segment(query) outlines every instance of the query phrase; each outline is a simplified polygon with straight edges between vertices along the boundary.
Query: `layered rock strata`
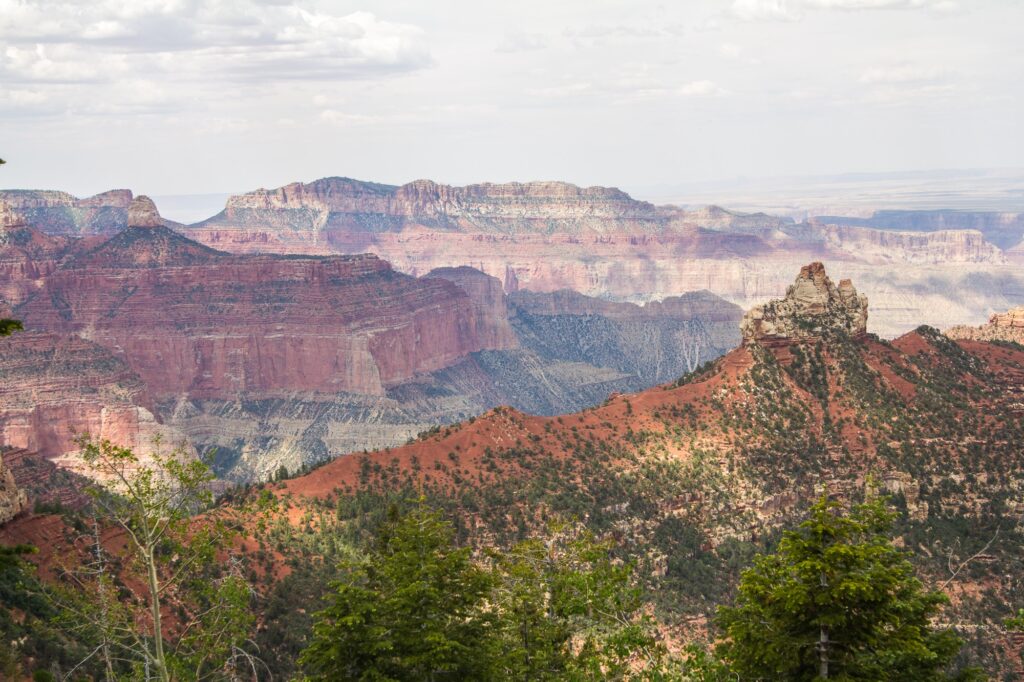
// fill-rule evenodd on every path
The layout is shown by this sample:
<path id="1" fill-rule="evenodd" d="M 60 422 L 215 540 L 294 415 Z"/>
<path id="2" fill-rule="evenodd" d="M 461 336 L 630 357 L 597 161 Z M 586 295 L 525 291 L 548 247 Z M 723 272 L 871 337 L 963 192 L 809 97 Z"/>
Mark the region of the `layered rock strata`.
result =
<path id="1" fill-rule="evenodd" d="M 1000 341 L 1024 344 L 1024 307 L 1018 307 L 1003 313 L 998 313 L 991 316 L 987 324 L 975 327 L 967 326 L 955 326 L 946 331 L 946 335 L 956 339 L 983 341 Z"/>
<path id="2" fill-rule="evenodd" d="M 79 449 L 78 438 L 86 434 L 138 449 L 143 456 L 152 445 L 153 438 L 159 436 L 169 447 L 184 440 L 183 434 L 159 422 L 153 414 L 149 397 L 142 382 L 126 363 L 102 346 L 74 336 L 35 331 L 25 331 L 0 339 L 0 445 L 34 451 L 73 470 L 83 471 L 77 455 Z"/>
<path id="3" fill-rule="evenodd" d="M 1024 276 L 1001 250 L 986 240 L 992 220 L 947 219 L 926 223 L 939 231 L 919 232 L 915 221 L 881 226 L 835 224 L 829 218 L 802 223 L 763 214 L 742 214 L 715 207 L 692 209 L 650 205 L 611 188 L 580 188 L 560 182 L 451 187 L 422 180 L 399 187 L 336 177 L 231 197 L 222 214 L 184 229 L 201 242 L 233 252 L 376 253 L 400 271 L 419 276 L 441 267 L 470 266 L 503 280 L 507 292 L 518 288 L 548 292 L 568 288 L 593 297 L 638 302 L 657 300 L 685 291 L 708 289 L 746 308 L 778 296 L 788 283 L 786 273 L 814 260 L 841 267 L 873 295 L 872 331 L 893 336 L 925 323 L 945 327 L 960 321 L 979 321 L 976 311 L 1024 299 Z"/>

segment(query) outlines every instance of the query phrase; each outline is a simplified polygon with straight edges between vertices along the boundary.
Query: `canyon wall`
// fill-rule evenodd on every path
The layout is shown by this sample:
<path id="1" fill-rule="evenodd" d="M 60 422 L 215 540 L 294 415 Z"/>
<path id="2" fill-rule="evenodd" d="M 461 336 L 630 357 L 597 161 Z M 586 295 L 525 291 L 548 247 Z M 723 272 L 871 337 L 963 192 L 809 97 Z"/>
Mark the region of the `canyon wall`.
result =
<path id="1" fill-rule="evenodd" d="M 27 508 L 28 502 L 26 493 L 17 486 L 13 473 L 5 465 L 0 451 L 0 526 L 12 519 Z"/>
<path id="2" fill-rule="evenodd" d="M 184 435 L 156 419 L 144 384 L 126 363 L 102 346 L 74 336 L 37 331 L 24 331 L 0 339 L 0 445 L 30 450 L 73 470 L 82 471 L 77 438 L 85 434 L 135 448 L 143 453 L 152 446 L 153 437 L 159 436 L 166 444 L 173 445 L 185 440 Z"/>
<path id="3" fill-rule="evenodd" d="M 815 260 L 850 273 L 873 301 L 872 331 L 891 337 L 924 323 L 942 326 L 981 322 L 989 311 L 1024 302 L 1024 278 L 1014 251 L 1008 255 L 985 238 L 996 220 L 946 218 L 928 224 L 943 230 L 919 232 L 920 222 L 911 222 L 905 231 L 819 219 L 804 223 L 762 214 L 740 214 L 714 206 L 690 210 L 638 201 L 613 188 L 580 188 L 564 183 L 520 183 L 451 187 L 421 180 L 398 188 L 336 177 L 231 197 L 223 213 L 182 230 L 203 243 L 232 252 L 375 253 L 401 271 L 418 277 L 440 267 L 470 266 L 500 279 L 506 288 L 550 292 L 568 288 L 593 297 L 638 302 L 658 300 L 687 291 L 706 289 L 747 308 L 783 294 L 790 281 L 784 274 Z"/>
<path id="4" fill-rule="evenodd" d="M 228 397 L 247 390 L 279 395 L 295 391 L 353 392 L 380 396 L 387 386 L 448 365 L 464 355 L 503 341 L 500 331 L 477 328 L 480 321 L 467 295 L 452 283 L 436 279 L 419 280 L 394 272 L 388 264 L 371 255 L 324 258 L 263 256 L 242 258 L 214 252 L 161 227 L 132 227 L 46 277 L 44 288 L 15 310 L 29 327 L 65 334 L 77 334 L 116 351 L 157 395 L 183 393 L 203 397 Z"/>

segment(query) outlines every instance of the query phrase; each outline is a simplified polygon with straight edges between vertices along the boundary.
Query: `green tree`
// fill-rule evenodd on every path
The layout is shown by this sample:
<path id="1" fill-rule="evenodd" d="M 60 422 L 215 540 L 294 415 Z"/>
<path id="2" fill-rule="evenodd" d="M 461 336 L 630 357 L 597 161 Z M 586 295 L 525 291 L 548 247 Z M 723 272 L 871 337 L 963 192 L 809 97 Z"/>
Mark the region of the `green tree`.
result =
<path id="1" fill-rule="evenodd" d="M 146 458 L 141 458 L 132 450 L 107 441 L 81 439 L 83 459 L 95 479 L 105 482 L 89 489 L 99 516 L 90 534 L 81 538 L 92 547 L 92 560 L 65 568 L 64 580 L 71 588 L 56 593 L 55 601 L 68 631 L 99 641 L 95 654 L 104 658 L 107 680 L 114 679 L 117 667 L 130 666 L 133 678 L 154 678 L 163 682 L 228 678 L 232 669 L 254 667 L 254 659 L 241 648 L 253 620 L 249 610 L 250 590 L 240 571 L 230 560 L 224 569 L 223 553 L 233 533 L 225 522 L 214 515 L 195 523 L 194 513 L 209 507 L 213 500 L 210 484 L 214 477 L 206 463 L 178 448 L 165 453 L 158 439 Z M 126 545 L 115 561 L 107 556 L 101 528 L 111 526 L 122 531 Z M 171 629 L 165 622 L 166 612 L 173 608 L 175 615 Z M 130 584 L 131 596 L 123 591 Z"/>
<path id="2" fill-rule="evenodd" d="M 596 680 L 661 679 L 667 674 L 668 664 L 654 634 L 653 621 L 642 614 L 641 592 L 633 583 L 631 566 L 614 560 L 610 544 L 596 541 L 589 533 L 565 526 L 551 528 L 546 537 L 523 541 L 507 552 L 493 551 L 497 588 L 493 600 L 500 615 L 493 657 L 496 679 L 525 680 Z"/>
<path id="3" fill-rule="evenodd" d="M 1024 631 L 1024 609 L 1020 609 L 1015 617 L 1007 619 L 1006 624 L 1006 628 L 1013 630 Z"/>
<path id="4" fill-rule="evenodd" d="M 720 608 L 719 619 L 727 637 L 716 650 L 736 674 L 743 680 L 954 680 L 946 673 L 962 643 L 951 630 L 934 628 L 931 622 L 948 599 L 940 592 L 927 590 L 915 576 L 907 554 L 894 546 L 888 536 L 894 517 L 879 498 L 848 510 L 824 497 L 810 509 L 809 517 L 796 529 L 785 533 L 775 553 L 756 557 L 754 566 L 742 574 L 735 606 Z M 960 678 L 969 680 L 974 673 L 967 670 Z"/>
<path id="5" fill-rule="evenodd" d="M 494 620 L 485 603 L 492 585 L 488 572 L 473 563 L 469 549 L 453 546 L 453 526 L 422 503 L 403 516 L 393 508 L 381 529 L 376 543 L 364 560 L 343 564 L 344 578 L 335 584 L 329 606 L 316 615 L 311 645 L 301 654 L 301 662 L 313 680 L 457 680 L 486 678 L 487 659 L 482 655 Z"/>

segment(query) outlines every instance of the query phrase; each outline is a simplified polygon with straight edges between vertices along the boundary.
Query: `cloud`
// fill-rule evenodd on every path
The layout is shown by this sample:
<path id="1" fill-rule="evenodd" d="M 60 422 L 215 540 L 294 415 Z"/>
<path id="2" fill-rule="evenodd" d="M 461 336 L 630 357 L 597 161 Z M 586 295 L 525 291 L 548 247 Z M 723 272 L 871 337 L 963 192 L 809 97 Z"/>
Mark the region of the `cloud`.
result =
<path id="1" fill-rule="evenodd" d="M 860 82 L 866 84 L 911 84 L 935 82 L 945 77 L 949 74 L 942 69 L 911 64 L 899 64 L 895 65 L 874 67 L 864 71 L 859 78 Z"/>
<path id="2" fill-rule="evenodd" d="M 728 92 L 712 81 L 708 80 L 699 80 L 685 84 L 678 89 L 677 93 L 684 96 L 691 97 L 721 96 Z"/>
<path id="3" fill-rule="evenodd" d="M 775 20 L 792 21 L 801 18 L 803 10 L 844 10 L 848 11 L 867 10 L 911 10 L 924 9 L 940 12 L 949 12 L 957 10 L 959 6 L 955 0 L 734 0 L 730 8 L 731 15 L 744 21 Z"/>
<path id="4" fill-rule="evenodd" d="M 504 53 L 514 53 L 535 51 L 547 48 L 549 44 L 547 38 L 541 34 L 518 31 L 510 32 L 505 34 L 495 50 Z"/>
<path id="5" fill-rule="evenodd" d="M 797 18 L 797 14 L 790 8 L 786 0 L 734 0 L 730 10 L 733 15 L 744 21 L 767 20 L 792 20 Z"/>
<path id="6" fill-rule="evenodd" d="M 109 75 L 108 80 L 123 75 L 126 66 L 138 74 L 162 73 L 177 79 L 220 77 L 240 81 L 272 78 L 288 80 L 327 80 L 354 79 L 414 71 L 433 63 L 421 30 L 415 26 L 385 21 L 370 12 L 333 13 L 277 3 L 252 0 L 148 0 L 79 2 L 0 0 L 0 46 L 4 47 L 0 70 L 1 77 L 27 81 L 91 82 Z"/>

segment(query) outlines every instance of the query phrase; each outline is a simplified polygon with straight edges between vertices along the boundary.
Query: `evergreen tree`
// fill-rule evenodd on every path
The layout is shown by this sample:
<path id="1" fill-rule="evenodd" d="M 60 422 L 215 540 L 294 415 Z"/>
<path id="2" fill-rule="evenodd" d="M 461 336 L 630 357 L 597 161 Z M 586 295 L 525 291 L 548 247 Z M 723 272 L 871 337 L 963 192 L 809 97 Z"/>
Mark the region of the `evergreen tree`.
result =
<path id="1" fill-rule="evenodd" d="M 402 517 L 392 508 L 375 544 L 366 560 L 344 565 L 345 578 L 336 583 L 330 605 L 316 615 L 312 642 L 300 658 L 312 680 L 457 680 L 486 678 L 485 645 L 494 622 L 485 602 L 492 586 L 489 573 L 472 562 L 469 548 L 454 547 L 452 526 L 422 504 Z"/>
<path id="2" fill-rule="evenodd" d="M 927 590 L 915 576 L 907 554 L 894 546 L 888 536 L 894 516 L 879 498 L 845 511 L 837 502 L 823 498 L 811 508 L 809 518 L 796 529 L 785 533 L 775 553 L 757 557 L 754 566 L 742 574 L 736 606 L 720 608 L 719 619 L 727 638 L 716 650 L 742 680 L 955 680 L 946 673 L 962 643 L 951 630 L 934 628 L 931 622 L 947 599 L 943 593 Z M 967 670 L 958 679 L 971 679 L 974 673 Z"/>
<path id="3" fill-rule="evenodd" d="M 500 613 L 498 636 L 495 641 L 495 679 L 526 680 L 594 680 L 663 679 L 668 671 L 663 649 L 657 644 L 652 620 L 642 614 L 641 591 L 632 583 L 632 566 L 614 561 L 609 544 L 597 542 L 590 534 L 573 529 L 552 527 L 546 537 L 523 541 L 507 552 L 493 551 L 498 588 L 493 599 Z"/>

